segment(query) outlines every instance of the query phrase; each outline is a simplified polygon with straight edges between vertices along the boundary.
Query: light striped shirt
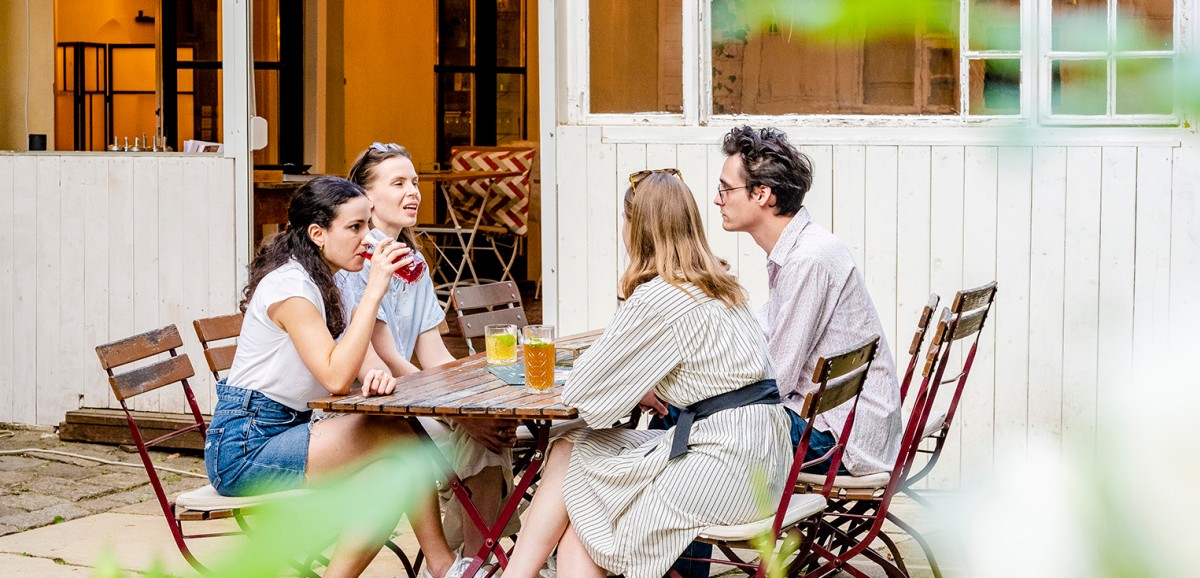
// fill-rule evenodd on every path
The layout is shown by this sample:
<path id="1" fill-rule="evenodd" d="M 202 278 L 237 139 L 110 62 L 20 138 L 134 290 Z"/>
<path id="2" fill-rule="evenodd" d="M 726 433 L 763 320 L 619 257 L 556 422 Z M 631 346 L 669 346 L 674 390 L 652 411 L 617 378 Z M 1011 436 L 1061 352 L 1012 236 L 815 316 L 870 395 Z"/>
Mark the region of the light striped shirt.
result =
<path id="1" fill-rule="evenodd" d="M 777 380 L 786 405 L 799 414 L 805 394 L 815 389 L 811 379 L 818 359 L 858 344 L 874 333 L 881 336 L 880 347 L 872 365 L 857 408 L 856 418 L 843 463 L 852 475 L 863 475 L 891 470 L 899 452 L 901 428 L 899 389 L 893 360 L 878 313 L 868 293 L 862 276 L 845 244 L 812 220 L 807 210 L 802 208 L 785 228 L 768 257 L 769 298 L 759 315 L 778 374 Z M 850 404 L 845 404 L 817 417 L 815 426 L 839 436 L 850 410 Z"/>
<path id="2" fill-rule="evenodd" d="M 568 515 L 575 530 L 594 561 L 606 570 L 632 578 L 660 578 L 704 527 L 751 522 L 766 517 L 763 494 L 775 501 L 781 493 L 792 456 L 786 412 L 781 405 L 756 405 L 724 410 L 693 424 L 687 454 L 668 460 L 674 430 L 602 429 L 627 414 L 649 390 L 680 408 L 757 382 L 774 374 L 760 326 L 747 305 L 728 307 L 686 283 L 683 291 L 657 278 L 638 286 L 595 344 L 579 358 L 563 390 L 563 402 L 577 408 L 590 427 L 565 434 L 575 444 L 563 488 Z"/>

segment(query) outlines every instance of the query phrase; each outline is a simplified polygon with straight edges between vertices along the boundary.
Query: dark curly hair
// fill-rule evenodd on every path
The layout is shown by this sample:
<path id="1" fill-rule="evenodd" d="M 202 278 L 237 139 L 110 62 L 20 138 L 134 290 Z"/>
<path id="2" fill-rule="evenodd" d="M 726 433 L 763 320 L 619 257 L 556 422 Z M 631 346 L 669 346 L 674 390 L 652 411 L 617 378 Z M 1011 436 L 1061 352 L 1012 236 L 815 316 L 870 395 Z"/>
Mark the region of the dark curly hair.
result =
<path id="1" fill-rule="evenodd" d="M 245 312 L 257 286 L 266 275 L 295 258 L 302 266 L 320 289 L 324 305 L 327 329 L 334 338 L 339 337 L 346 327 L 341 297 L 329 267 L 322 258 L 316 245 L 308 235 L 309 224 L 314 224 L 328 229 L 341 207 L 346 201 L 366 194 L 359 185 L 335 176 L 322 176 L 307 182 L 292 197 L 288 210 L 288 228 L 265 241 L 249 266 L 249 279 L 239 308 Z"/>
<path id="2" fill-rule="evenodd" d="M 769 186 L 775 197 L 776 214 L 783 216 L 795 215 L 803 206 L 803 201 L 812 184 L 812 162 L 807 156 L 800 152 L 789 142 L 785 133 L 775 128 L 754 129 L 748 126 L 742 126 L 731 130 L 724 138 L 722 148 L 725 155 L 730 156 L 740 154 L 742 158 L 742 176 L 747 186 L 747 195 L 755 186 Z"/>

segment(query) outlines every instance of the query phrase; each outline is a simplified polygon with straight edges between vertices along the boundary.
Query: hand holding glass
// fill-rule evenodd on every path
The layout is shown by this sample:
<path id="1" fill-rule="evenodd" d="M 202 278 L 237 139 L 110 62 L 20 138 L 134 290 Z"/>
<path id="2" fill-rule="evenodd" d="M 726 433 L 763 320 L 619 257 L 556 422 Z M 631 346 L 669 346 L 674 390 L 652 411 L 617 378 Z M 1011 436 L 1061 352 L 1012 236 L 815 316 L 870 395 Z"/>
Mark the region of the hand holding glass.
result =
<path id="1" fill-rule="evenodd" d="M 523 328 L 524 342 L 523 346 L 525 365 L 525 385 L 528 390 L 534 392 L 543 392 L 550 389 L 554 383 L 555 351 L 555 328 L 551 325 L 530 325 Z"/>
<path id="2" fill-rule="evenodd" d="M 410 264 L 395 271 L 395 276 L 408 284 L 413 284 L 419 279 L 426 268 L 426 262 L 419 252 L 411 249 L 409 255 L 413 259 Z M 368 261 L 372 259 L 376 247 L 385 240 L 395 240 L 378 229 L 373 229 L 368 232 L 366 239 L 368 243 L 367 249 L 360 254 Z"/>
<path id="3" fill-rule="evenodd" d="M 485 342 L 487 357 L 488 365 L 509 365 L 516 362 L 517 326 L 508 324 L 485 325 Z"/>

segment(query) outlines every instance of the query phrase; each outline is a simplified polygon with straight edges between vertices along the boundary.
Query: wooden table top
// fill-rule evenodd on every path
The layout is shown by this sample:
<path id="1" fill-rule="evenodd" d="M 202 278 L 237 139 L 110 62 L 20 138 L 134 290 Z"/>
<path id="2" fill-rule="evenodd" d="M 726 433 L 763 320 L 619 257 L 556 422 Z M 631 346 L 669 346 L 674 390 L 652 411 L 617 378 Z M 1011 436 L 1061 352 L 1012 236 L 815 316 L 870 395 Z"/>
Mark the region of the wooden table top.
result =
<path id="1" fill-rule="evenodd" d="M 469 180 L 497 179 L 522 175 L 522 172 L 513 170 L 503 171 L 450 170 L 448 171 L 440 171 L 418 172 L 419 180 L 433 182 L 445 182 Z"/>
<path id="2" fill-rule="evenodd" d="M 486 354 L 481 353 L 397 379 L 395 394 L 365 398 L 361 395 L 331 396 L 309 402 L 309 407 L 333 412 L 383 414 L 414 416 L 479 417 L 537 419 L 575 419 L 578 411 L 564 405 L 560 401 L 561 385 L 542 393 L 527 392 L 524 386 L 510 386 L 487 370 Z M 600 330 L 558 339 L 564 347 L 592 341 L 601 334 Z"/>

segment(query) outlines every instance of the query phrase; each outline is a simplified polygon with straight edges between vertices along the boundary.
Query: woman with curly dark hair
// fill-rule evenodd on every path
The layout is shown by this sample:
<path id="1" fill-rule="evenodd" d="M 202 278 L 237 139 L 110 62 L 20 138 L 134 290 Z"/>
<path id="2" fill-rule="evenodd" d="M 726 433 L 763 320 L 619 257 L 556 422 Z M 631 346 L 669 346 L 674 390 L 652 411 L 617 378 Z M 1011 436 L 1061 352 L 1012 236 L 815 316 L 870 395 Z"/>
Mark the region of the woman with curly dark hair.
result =
<path id="1" fill-rule="evenodd" d="M 235 357 L 227 379 L 217 384 L 218 401 L 207 434 L 205 448 L 206 468 L 213 487 L 224 496 L 244 496 L 300 487 L 310 480 L 354 470 L 366 464 L 369 453 L 412 433 L 402 420 L 349 415 L 314 422 L 307 402 L 327 395 L 349 393 L 366 356 L 376 313 L 394 271 L 412 262 L 402 244 L 384 242 L 374 254 L 370 276 L 356 312 L 347 317 L 334 278 L 335 272 L 362 270 L 370 205 L 361 187 L 338 177 L 318 177 L 299 189 L 289 205 L 289 229 L 270 239 L 253 260 L 242 304 L 244 319 Z M 399 512 L 391 527 L 355 532 L 353 539 L 346 535 L 330 561 L 325 576 L 358 576 L 380 549 L 399 517 Z M 363 377 L 363 395 L 382 395 L 394 391 L 394 379 L 384 370 Z"/>

